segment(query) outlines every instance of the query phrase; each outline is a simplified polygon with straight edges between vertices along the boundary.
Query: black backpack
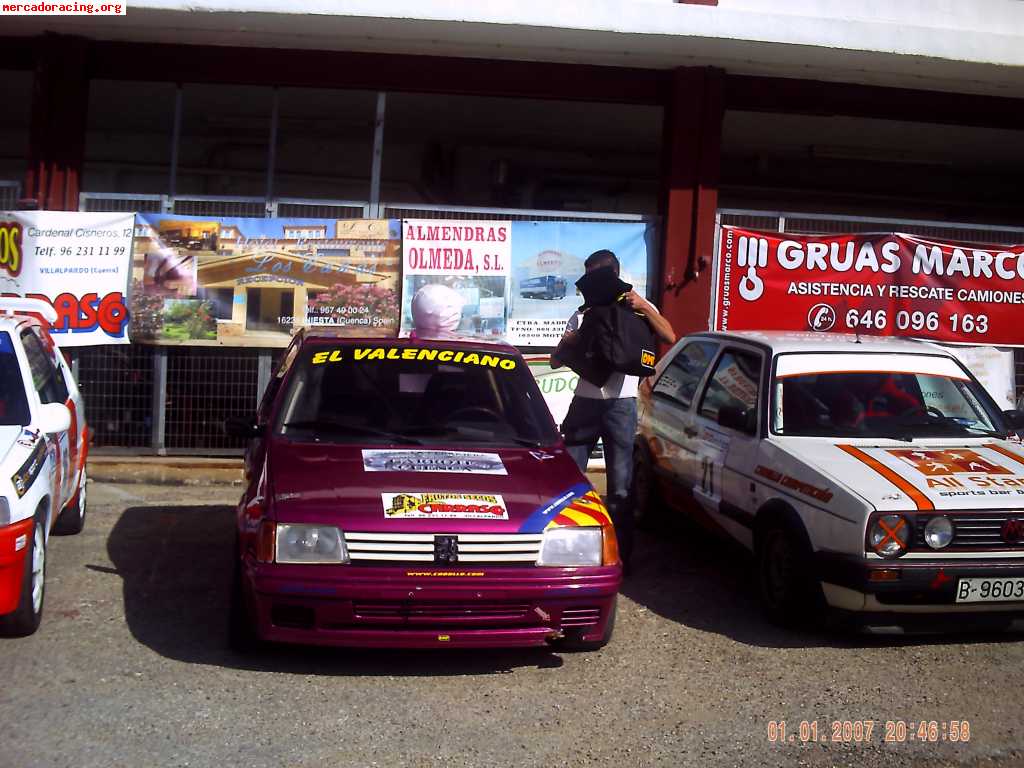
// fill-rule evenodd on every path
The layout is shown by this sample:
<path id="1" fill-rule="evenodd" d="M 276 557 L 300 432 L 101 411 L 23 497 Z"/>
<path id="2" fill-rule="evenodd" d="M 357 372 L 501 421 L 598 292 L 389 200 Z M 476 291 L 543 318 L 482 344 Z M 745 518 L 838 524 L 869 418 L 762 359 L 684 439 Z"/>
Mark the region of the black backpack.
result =
<path id="1" fill-rule="evenodd" d="M 580 337 L 572 355 L 566 355 L 564 361 L 571 369 L 596 386 L 603 386 L 613 372 L 642 377 L 653 375 L 656 358 L 656 345 L 654 333 L 645 317 L 637 313 L 623 300 L 608 305 L 592 307 L 584 312 L 579 331 Z"/>

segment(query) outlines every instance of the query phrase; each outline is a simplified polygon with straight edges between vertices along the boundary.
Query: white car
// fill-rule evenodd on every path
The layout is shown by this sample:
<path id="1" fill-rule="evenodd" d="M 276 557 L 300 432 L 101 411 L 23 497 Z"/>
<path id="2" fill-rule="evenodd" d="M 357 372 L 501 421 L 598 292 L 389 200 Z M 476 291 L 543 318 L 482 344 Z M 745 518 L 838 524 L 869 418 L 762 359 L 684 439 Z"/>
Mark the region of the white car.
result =
<path id="1" fill-rule="evenodd" d="M 42 616 L 47 546 L 51 532 L 72 534 L 82 531 L 86 510 L 86 460 L 88 436 L 82 400 L 69 366 L 48 332 L 47 323 L 57 319 L 53 309 L 44 302 L 22 299 L 0 299 L 0 631 L 8 635 L 27 635 L 37 630 Z"/>
<path id="2" fill-rule="evenodd" d="M 762 601 L 770 617 L 785 624 L 802 623 L 826 606 L 858 616 L 863 623 L 904 625 L 916 619 L 941 619 L 942 614 L 985 613 L 1005 624 L 1024 610 L 1024 450 L 1012 431 L 1021 428 L 1024 413 L 1001 410 L 958 359 L 941 347 L 916 341 L 819 334 L 732 332 L 694 334 L 677 343 L 641 388 L 634 486 L 640 514 L 671 508 L 697 514 L 755 553 Z"/>

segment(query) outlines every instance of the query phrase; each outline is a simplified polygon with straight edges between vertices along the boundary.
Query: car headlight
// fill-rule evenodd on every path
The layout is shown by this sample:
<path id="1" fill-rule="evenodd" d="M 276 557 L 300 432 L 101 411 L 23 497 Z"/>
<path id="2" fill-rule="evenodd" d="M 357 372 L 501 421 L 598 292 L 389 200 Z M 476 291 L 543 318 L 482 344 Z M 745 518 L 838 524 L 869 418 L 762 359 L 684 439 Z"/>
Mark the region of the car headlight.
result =
<path id="1" fill-rule="evenodd" d="M 890 559 L 899 557 L 906 552 L 910 535 L 910 522 L 905 516 L 897 514 L 886 514 L 874 519 L 869 532 L 869 546 L 875 553 L 884 558 Z"/>
<path id="2" fill-rule="evenodd" d="M 329 564 L 347 563 L 349 559 L 346 546 L 341 531 L 335 526 L 300 524 L 285 524 L 279 523 L 276 528 L 276 563 Z"/>
<path id="3" fill-rule="evenodd" d="M 566 526 L 548 529 L 544 533 L 540 554 L 537 564 L 543 566 L 602 566 L 603 548 L 603 533 L 601 527 Z"/>
<path id="4" fill-rule="evenodd" d="M 954 536 L 954 528 L 950 519 L 945 516 L 937 516 L 929 520 L 924 529 L 924 538 L 927 545 L 933 549 L 940 549 L 944 548 L 950 544 Z"/>

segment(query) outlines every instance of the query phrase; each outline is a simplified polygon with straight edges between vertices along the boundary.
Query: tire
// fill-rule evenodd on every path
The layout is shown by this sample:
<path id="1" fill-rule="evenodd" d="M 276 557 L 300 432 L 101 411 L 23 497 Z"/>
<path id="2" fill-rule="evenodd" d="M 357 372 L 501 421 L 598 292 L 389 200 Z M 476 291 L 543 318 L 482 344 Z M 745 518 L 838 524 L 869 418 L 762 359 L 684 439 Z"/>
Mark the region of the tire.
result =
<path id="1" fill-rule="evenodd" d="M 638 444 L 634 449 L 632 482 L 630 491 L 636 526 L 642 529 L 650 529 L 655 528 L 665 520 L 665 506 L 657 487 L 651 463 L 645 449 Z"/>
<path id="2" fill-rule="evenodd" d="M 617 596 L 615 596 L 602 638 L 595 641 L 584 641 L 578 636 L 569 636 L 556 641 L 554 645 L 559 650 L 571 652 L 579 652 L 596 651 L 606 646 L 610 641 L 614 632 L 617 610 Z"/>
<path id="3" fill-rule="evenodd" d="M 80 533 L 84 527 L 87 505 L 87 474 L 84 466 L 80 478 L 78 491 L 75 500 L 61 512 L 52 531 L 59 535 L 72 535 Z"/>
<path id="4" fill-rule="evenodd" d="M 757 551 L 757 567 L 758 583 L 762 606 L 766 616 L 771 622 L 784 627 L 797 628 L 810 626 L 823 614 L 825 602 L 820 583 L 814 573 L 811 551 L 804 536 L 800 535 L 791 524 L 776 520 L 767 523 L 759 533 Z"/>
<path id="5" fill-rule="evenodd" d="M 241 563 L 236 552 L 229 602 L 228 646 L 233 651 L 240 654 L 248 654 L 259 650 L 263 644 L 256 631 L 246 605 L 242 586 Z"/>
<path id="6" fill-rule="evenodd" d="M 46 554 L 45 513 L 41 511 L 35 515 L 30 549 L 24 559 L 22 586 L 18 605 L 15 611 L 3 617 L 0 621 L 0 630 L 5 636 L 20 637 L 31 635 L 37 630 L 41 622 L 45 595 L 45 574 Z"/>

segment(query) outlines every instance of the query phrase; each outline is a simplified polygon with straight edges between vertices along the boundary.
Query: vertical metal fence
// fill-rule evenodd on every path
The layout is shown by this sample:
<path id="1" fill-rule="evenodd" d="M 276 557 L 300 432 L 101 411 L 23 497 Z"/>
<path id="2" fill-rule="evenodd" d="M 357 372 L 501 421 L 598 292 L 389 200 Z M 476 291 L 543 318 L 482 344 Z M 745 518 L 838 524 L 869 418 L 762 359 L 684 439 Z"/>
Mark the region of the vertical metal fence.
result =
<path id="1" fill-rule="evenodd" d="M 21 185 L 19 181 L 9 180 L 0 180 L 0 210 L 12 210 L 16 209 L 21 196 Z"/>

